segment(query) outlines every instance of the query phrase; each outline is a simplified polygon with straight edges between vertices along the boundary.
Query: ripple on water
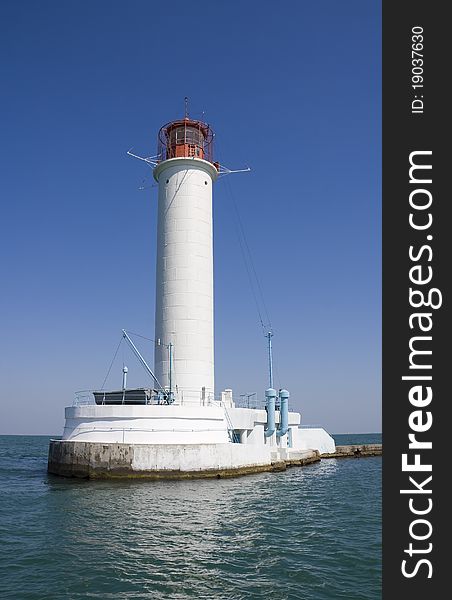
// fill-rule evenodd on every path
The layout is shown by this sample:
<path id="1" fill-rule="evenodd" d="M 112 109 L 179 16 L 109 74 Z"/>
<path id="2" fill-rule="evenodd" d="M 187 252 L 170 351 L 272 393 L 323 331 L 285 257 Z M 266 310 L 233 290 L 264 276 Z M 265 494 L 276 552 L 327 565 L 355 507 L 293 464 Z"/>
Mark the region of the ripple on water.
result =
<path id="1" fill-rule="evenodd" d="M 0 474 L 3 483 L 0 493 L 0 567 L 0 597 L 28 600 L 48 598 L 183 599 L 195 598 L 236 600 L 269 597 L 276 600 L 378 600 L 381 596 L 381 458 L 330 460 L 301 469 L 295 468 L 282 473 L 260 474 L 236 479 L 171 482 L 87 482 L 50 477 L 46 475 L 47 437 L 0 437 Z"/>

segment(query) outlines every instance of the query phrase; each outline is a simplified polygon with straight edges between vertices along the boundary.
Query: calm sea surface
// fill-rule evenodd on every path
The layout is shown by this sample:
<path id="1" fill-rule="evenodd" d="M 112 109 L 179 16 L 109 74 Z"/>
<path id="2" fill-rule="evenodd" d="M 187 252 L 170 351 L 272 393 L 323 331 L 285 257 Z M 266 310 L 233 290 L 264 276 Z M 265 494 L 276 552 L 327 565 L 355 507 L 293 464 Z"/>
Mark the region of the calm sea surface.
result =
<path id="1" fill-rule="evenodd" d="M 293 468 L 281 473 L 260 474 L 235 479 L 170 482 L 93 482 L 63 479 L 46 475 L 48 437 L 0 436 L 0 599 L 44 599 L 208 599 L 375 600 L 381 598 L 381 458 L 329 460 L 303 468 Z M 381 442 L 381 436 L 335 436 L 337 443 Z"/>

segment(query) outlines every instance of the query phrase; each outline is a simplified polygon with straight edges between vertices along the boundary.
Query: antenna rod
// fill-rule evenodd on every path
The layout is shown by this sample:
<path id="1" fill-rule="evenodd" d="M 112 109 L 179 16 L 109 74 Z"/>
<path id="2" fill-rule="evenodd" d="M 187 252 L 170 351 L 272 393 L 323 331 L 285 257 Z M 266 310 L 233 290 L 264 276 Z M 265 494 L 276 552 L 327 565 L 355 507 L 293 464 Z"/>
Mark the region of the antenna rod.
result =
<path id="1" fill-rule="evenodd" d="M 188 101 L 189 101 L 188 97 L 186 97 L 184 98 L 185 110 L 185 117 L 187 120 L 188 116 Z"/>
<path id="2" fill-rule="evenodd" d="M 269 369 L 269 383 L 270 383 L 269 387 L 273 389 L 273 374 L 272 353 L 272 344 L 271 339 L 273 335 L 271 331 L 269 331 L 266 337 L 268 338 L 268 347 Z"/>
<path id="3" fill-rule="evenodd" d="M 133 351 L 145 369 L 151 376 L 154 380 L 157 385 L 159 390 L 163 390 L 162 386 L 153 372 L 130 338 L 126 331 L 123 328 L 123 336 L 127 341 L 131 347 Z"/>

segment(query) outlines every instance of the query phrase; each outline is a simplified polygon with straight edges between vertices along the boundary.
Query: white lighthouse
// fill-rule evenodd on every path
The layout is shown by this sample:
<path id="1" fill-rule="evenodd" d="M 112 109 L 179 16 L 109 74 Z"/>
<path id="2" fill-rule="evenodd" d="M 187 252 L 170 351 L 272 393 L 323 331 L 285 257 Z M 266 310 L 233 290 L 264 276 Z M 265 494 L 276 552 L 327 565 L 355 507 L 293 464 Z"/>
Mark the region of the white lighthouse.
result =
<path id="1" fill-rule="evenodd" d="M 186 118 L 171 122 L 161 128 L 159 135 L 159 154 L 161 160 L 154 170 L 154 177 L 158 183 L 158 213 L 155 336 L 155 375 L 164 389 L 171 392 L 176 404 L 200 406 L 214 399 L 213 253 L 212 189 L 219 167 L 212 162 L 212 147 L 213 135 L 209 126 L 202 122 Z"/>
<path id="2" fill-rule="evenodd" d="M 319 460 L 319 453 L 334 453 L 334 440 L 322 428 L 300 429 L 301 413 L 289 411 L 289 393 L 286 389 L 275 390 L 271 382 L 260 405 L 253 408 L 237 405 L 230 388 L 215 397 L 214 376 L 214 332 L 212 186 L 219 173 L 232 173 L 213 160 L 213 133 L 208 124 L 188 118 L 187 113 L 184 118 L 161 127 L 158 138 L 158 154 L 150 159 L 127 153 L 152 165 L 154 178 L 158 183 L 158 216 L 155 327 L 155 363 L 153 371 L 124 329 L 122 341 L 126 340 L 147 376 L 147 387 L 127 389 L 128 367 L 122 366 L 122 389 L 107 390 L 103 388 L 79 393 L 73 405 L 66 408 L 62 439 L 50 441 L 48 469 L 50 473 L 80 477 L 143 477 L 158 478 L 217 477 L 283 469 L 288 464 L 304 464 Z"/>

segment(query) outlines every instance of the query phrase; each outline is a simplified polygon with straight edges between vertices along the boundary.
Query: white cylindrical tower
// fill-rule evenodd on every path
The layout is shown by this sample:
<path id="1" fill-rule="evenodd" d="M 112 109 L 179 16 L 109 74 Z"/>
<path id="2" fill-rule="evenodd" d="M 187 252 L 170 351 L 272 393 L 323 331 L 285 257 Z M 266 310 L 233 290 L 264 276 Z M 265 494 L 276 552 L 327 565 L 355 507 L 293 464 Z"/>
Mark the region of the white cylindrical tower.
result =
<path id="1" fill-rule="evenodd" d="M 157 249 L 155 337 L 155 374 L 163 387 L 173 392 L 176 404 L 206 405 L 214 393 L 213 274 L 212 185 L 218 174 L 218 165 L 212 162 L 212 143 L 213 135 L 208 125 L 187 118 L 169 123 L 159 131 L 159 155 L 161 160 L 154 170 L 154 177 L 158 183 L 158 216 Z"/>

